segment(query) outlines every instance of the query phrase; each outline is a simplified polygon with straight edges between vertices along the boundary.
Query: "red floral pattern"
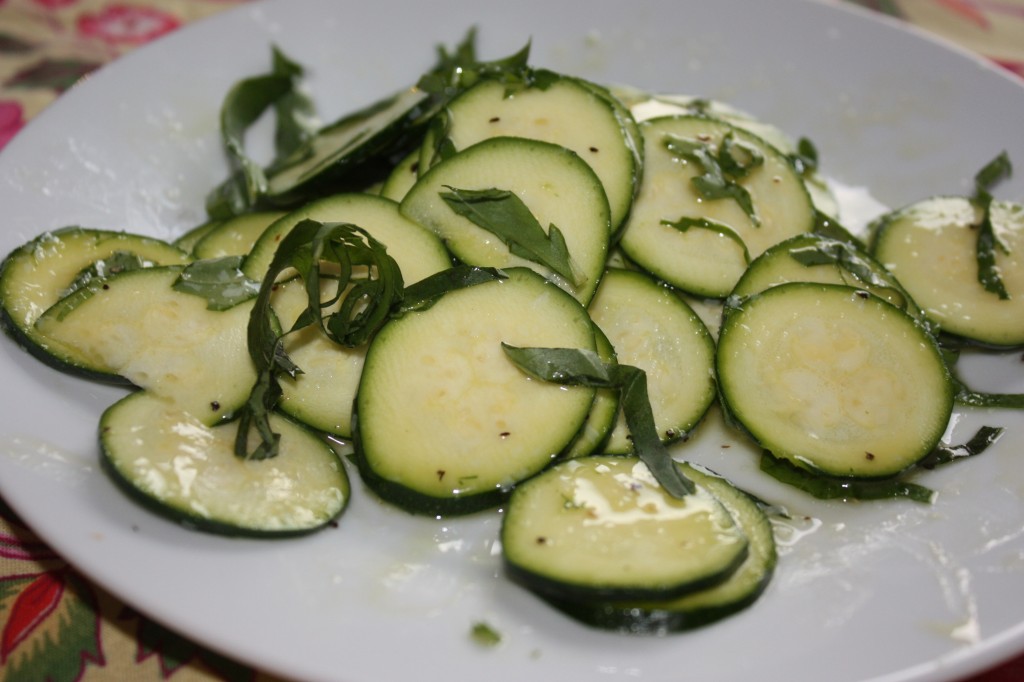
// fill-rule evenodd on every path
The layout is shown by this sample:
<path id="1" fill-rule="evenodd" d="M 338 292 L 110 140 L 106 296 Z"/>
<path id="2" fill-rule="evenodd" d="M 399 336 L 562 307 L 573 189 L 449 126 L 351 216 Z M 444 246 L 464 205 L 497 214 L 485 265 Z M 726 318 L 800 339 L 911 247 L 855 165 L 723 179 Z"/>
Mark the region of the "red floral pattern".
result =
<path id="1" fill-rule="evenodd" d="M 20 104 L 14 101 L 0 100 L 0 149 L 4 146 L 24 124 L 23 110 Z"/>
<path id="2" fill-rule="evenodd" d="M 135 45 L 147 42 L 167 33 L 178 27 L 180 23 L 175 16 L 155 8 L 117 4 L 106 7 L 98 13 L 82 14 L 77 23 L 78 31 L 85 36 L 96 38 L 112 44 L 130 44 Z"/>

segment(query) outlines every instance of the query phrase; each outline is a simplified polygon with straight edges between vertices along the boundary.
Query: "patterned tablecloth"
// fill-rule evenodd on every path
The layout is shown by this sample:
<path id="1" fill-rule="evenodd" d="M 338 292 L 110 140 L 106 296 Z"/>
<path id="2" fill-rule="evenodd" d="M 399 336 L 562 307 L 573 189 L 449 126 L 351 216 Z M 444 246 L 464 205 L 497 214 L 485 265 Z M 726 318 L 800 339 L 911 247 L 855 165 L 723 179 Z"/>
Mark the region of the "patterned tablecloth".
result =
<path id="1" fill-rule="evenodd" d="M 0 499 L 0 679 L 15 682 L 90 680 L 268 680 L 267 676 L 214 653 L 151 622 L 80 576 L 34 535 Z M 161 36 L 189 22 L 239 4 L 239 0 L 0 0 L 0 149 L 25 123 L 85 74 L 141 44 Z M 979 52 L 1024 78 L 1024 0 L 858 0 L 859 4 L 901 18 Z M 974 682 L 1018 682 L 1024 679 L 1024 656 L 970 680 Z"/>

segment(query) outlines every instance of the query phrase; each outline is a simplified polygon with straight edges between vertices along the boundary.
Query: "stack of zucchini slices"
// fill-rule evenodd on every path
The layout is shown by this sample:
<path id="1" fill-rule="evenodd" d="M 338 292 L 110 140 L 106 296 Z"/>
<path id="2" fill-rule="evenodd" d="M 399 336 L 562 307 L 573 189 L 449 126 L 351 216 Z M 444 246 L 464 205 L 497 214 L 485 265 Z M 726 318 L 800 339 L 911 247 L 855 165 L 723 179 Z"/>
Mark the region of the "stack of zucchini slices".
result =
<path id="1" fill-rule="evenodd" d="M 673 460 L 664 446 L 685 440 L 716 402 L 754 443 L 801 472 L 841 481 L 894 479 L 935 451 L 950 419 L 957 389 L 937 330 L 1003 347 L 1024 345 L 1023 211 L 1015 204 L 942 199 L 896 212 L 879 223 L 870 251 L 835 225 L 835 206 L 810 156 L 772 128 L 719 104 L 679 97 L 657 98 L 527 66 L 525 52 L 494 62 L 478 62 L 470 39 L 411 88 L 317 130 L 302 130 L 293 79 L 302 71 L 277 52 L 274 73 L 238 83 L 224 102 L 227 122 L 234 97 L 275 107 L 288 145 L 268 167 L 256 168 L 229 142 L 237 171 L 209 196 L 210 221 L 169 244 L 139 236 L 77 227 L 46 233 L 9 254 L 0 271 L 3 324 L 12 337 L 52 367 L 137 388 L 100 419 L 102 462 L 120 486 L 187 526 L 231 534 L 276 535 L 308 532 L 335 520 L 349 500 L 349 480 L 335 443 L 351 443 L 360 478 L 378 496 L 411 513 L 448 517 L 504 507 L 501 542 L 509 575 L 562 611 L 590 625 L 632 632 L 671 632 L 709 623 L 751 605 L 767 586 L 777 560 L 771 524 L 759 502 L 709 470 Z M 920 261 L 956 262 L 967 280 L 972 249 L 965 231 L 980 221 L 987 225 L 1006 298 L 928 277 Z"/>

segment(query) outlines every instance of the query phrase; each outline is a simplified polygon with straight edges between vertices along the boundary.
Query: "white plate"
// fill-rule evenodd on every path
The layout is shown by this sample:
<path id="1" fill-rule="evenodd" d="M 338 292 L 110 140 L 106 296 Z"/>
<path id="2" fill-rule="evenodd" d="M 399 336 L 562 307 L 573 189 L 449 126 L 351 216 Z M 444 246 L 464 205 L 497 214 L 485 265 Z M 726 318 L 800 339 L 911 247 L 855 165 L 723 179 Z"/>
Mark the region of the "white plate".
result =
<path id="1" fill-rule="evenodd" d="M 758 474 L 755 454 L 710 423 L 686 452 L 802 516 L 785 541 L 776 579 L 756 607 L 713 628 L 666 638 L 637 638 L 590 631 L 560 616 L 502 577 L 494 540 L 500 522 L 497 513 L 447 522 L 411 517 L 379 504 L 356 483 L 354 501 L 338 527 L 304 539 L 274 542 L 231 540 L 190 532 L 144 512 L 116 491 L 97 468 L 95 433 L 98 414 L 121 393 L 52 372 L 9 343 L 0 343 L 0 477 L 3 495 L 37 532 L 83 572 L 137 608 L 198 641 L 267 670 L 307 680 L 476 679 L 809 680 L 951 680 L 1024 649 L 1024 472 L 1019 459 L 1024 423 L 1018 415 L 976 413 L 962 417 L 952 437 L 961 442 L 982 422 L 1008 426 L 1009 435 L 988 453 L 924 477 L 941 495 L 932 507 L 900 502 L 843 505 L 814 502 Z M 724 99 L 817 143 L 826 172 L 845 183 L 865 187 L 894 206 L 941 192 L 969 192 L 973 173 L 1002 149 L 1024 164 L 1024 87 L 979 61 L 858 11 L 798 0 L 592 2 L 437 0 L 428 3 L 307 1 L 251 4 L 188 28 L 98 72 L 43 113 L 0 154 L 1 251 L 48 229 L 71 223 L 173 236 L 201 219 L 202 195 L 225 173 L 216 133 L 216 107 L 230 83 L 267 68 L 271 42 L 311 68 L 311 87 L 327 119 L 408 83 L 432 63 L 436 43 L 452 44 L 476 23 L 484 57 L 505 56 L 533 38 L 533 63 L 608 81 Z M 994 390 L 1024 391 L 1019 354 L 1002 362 L 977 363 L 971 374 Z M 479 648 L 468 634 L 482 620 L 504 635 L 498 648 Z M 1024 199 L 1023 183 L 1016 178 L 998 194 Z"/>

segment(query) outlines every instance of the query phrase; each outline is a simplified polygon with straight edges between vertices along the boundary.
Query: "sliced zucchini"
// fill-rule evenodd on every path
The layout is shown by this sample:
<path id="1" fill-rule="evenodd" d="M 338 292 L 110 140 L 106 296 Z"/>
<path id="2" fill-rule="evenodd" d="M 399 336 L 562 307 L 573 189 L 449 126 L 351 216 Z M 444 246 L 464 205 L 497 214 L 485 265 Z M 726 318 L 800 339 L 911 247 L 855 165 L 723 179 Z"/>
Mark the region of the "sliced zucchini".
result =
<path id="1" fill-rule="evenodd" d="M 255 212 L 241 215 L 226 219 L 214 226 L 193 245 L 192 254 L 195 259 L 209 259 L 230 256 L 241 256 L 249 253 L 256 242 L 269 225 L 282 216 L 283 212 Z"/>
<path id="2" fill-rule="evenodd" d="M 698 484 L 695 492 L 678 499 L 665 492 L 638 458 L 604 455 L 565 460 L 516 487 L 509 499 L 502 524 L 501 543 L 506 570 L 512 578 L 541 596 L 567 602 L 626 599 L 673 599 L 721 583 L 730 577 L 747 556 L 748 539 L 728 511 L 708 489 Z"/>
<path id="3" fill-rule="evenodd" d="M 645 140 L 645 168 L 640 190 L 619 244 L 629 260 L 666 282 L 697 296 L 722 297 L 728 295 L 750 262 L 771 245 L 793 235 L 811 231 L 815 224 L 815 212 L 800 176 L 782 153 L 748 132 L 723 121 L 701 116 L 679 116 L 651 119 L 640 124 Z"/>
<path id="4" fill-rule="evenodd" d="M 936 447 L 947 426 L 952 412 L 954 389 L 943 357 L 933 337 L 903 311 L 860 289 L 838 285 L 795 282 L 772 287 L 726 311 L 718 342 L 717 371 L 723 405 L 764 449 L 798 466 L 836 476 L 872 478 L 896 475 L 918 461 Z"/>
<path id="5" fill-rule="evenodd" d="M 212 219 L 191 228 L 173 240 L 172 244 L 183 251 L 187 253 L 191 254 L 195 244 L 211 231 L 217 228 L 222 221 L 219 219 Z"/>
<path id="6" fill-rule="evenodd" d="M 361 193 L 346 193 L 329 196 L 309 203 L 287 214 L 270 225 L 263 233 L 243 262 L 242 272 L 251 279 L 262 282 L 281 240 L 298 223 L 306 219 L 324 222 L 350 223 L 362 228 L 387 247 L 389 254 L 399 263 L 406 286 L 438 271 L 442 262 L 447 267 L 452 262 L 442 243 L 437 237 L 400 214 L 398 204 L 384 197 Z"/>
<path id="7" fill-rule="evenodd" d="M 603 450 L 616 424 L 619 411 L 620 391 L 608 388 L 597 388 L 595 394 L 595 399 L 584 425 L 577 434 L 569 448 L 564 454 L 567 458 L 585 456 Z M 595 326 L 596 351 L 601 360 L 610 364 L 616 360 L 616 355 L 611 343 L 601 329 Z"/>
<path id="8" fill-rule="evenodd" d="M 401 212 L 438 235 L 457 259 L 469 265 L 501 267 L 527 266 L 550 278 L 585 303 L 592 297 L 604 268 L 610 237 L 608 205 L 600 180 L 576 154 L 558 145 L 522 138 L 494 137 L 476 144 L 432 167 L 411 189 L 401 203 Z M 468 217 L 461 215 L 443 199 L 454 189 L 466 192 L 496 190 L 514 195 L 528 208 L 550 242 L 555 242 L 552 224 L 562 235 L 575 282 L 524 254 L 521 248 L 512 249 L 494 232 L 483 228 Z"/>
<path id="9" fill-rule="evenodd" d="M 732 296 L 742 298 L 756 294 L 772 286 L 794 281 L 842 284 L 863 289 L 912 315 L 916 319 L 924 321 L 925 315 L 894 275 L 872 256 L 855 244 L 812 233 L 792 237 L 771 247 L 754 260 L 733 289 Z"/>
<path id="10" fill-rule="evenodd" d="M 281 437 L 279 455 L 260 461 L 242 459 L 233 453 L 238 421 L 210 427 L 205 421 L 148 391 L 139 391 L 119 401 L 105 411 L 100 421 L 100 441 L 103 467 L 120 486 L 153 509 L 188 527 L 233 535 L 294 535 L 313 531 L 332 521 L 342 512 L 350 496 L 349 481 L 340 457 L 327 443 L 312 432 L 284 418 L 272 415 L 270 424 Z"/>
<path id="11" fill-rule="evenodd" d="M 414 141 L 421 132 L 422 120 L 433 105 L 433 99 L 419 88 L 408 88 L 387 99 L 344 117 L 320 130 L 301 148 L 267 175 L 268 190 L 265 200 L 268 205 L 279 207 L 295 207 L 316 197 L 366 185 L 374 173 L 385 174 L 378 166 L 381 158 L 400 151 Z"/>
<path id="12" fill-rule="evenodd" d="M 400 202 L 415 183 L 419 176 L 419 153 L 416 151 L 409 154 L 393 168 L 385 180 L 380 190 L 380 195 L 395 201 Z"/>
<path id="13" fill-rule="evenodd" d="M 985 289 L 978 279 L 977 246 L 981 210 L 967 199 L 959 197 L 934 197 L 914 204 L 884 216 L 873 228 L 872 249 L 877 259 L 886 265 L 910 293 L 931 320 L 947 333 L 987 345 L 1002 347 L 1024 346 L 1024 205 L 997 200 L 991 204 L 990 219 L 998 244 L 994 250 L 995 267 L 1009 296 L 1006 300 Z"/>
<path id="14" fill-rule="evenodd" d="M 713 371 L 715 351 L 713 339 L 698 315 L 669 288 L 657 283 L 645 273 L 618 269 L 609 269 L 588 309 L 594 322 L 609 338 L 620 363 L 638 367 L 646 372 L 649 396 L 656 427 L 663 442 L 670 442 L 682 438 L 698 424 L 714 400 L 716 393 Z M 619 413 L 616 424 L 603 450 L 608 453 L 621 454 L 632 452 L 632 447 L 624 415 Z"/>
<path id="15" fill-rule="evenodd" d="M 277 407 L 281 412 L 317 430 L 344 438 L 351 437 L 351 412 L 366 353 L 366 346 L 352 348 L 344 347 L 330 340 L 316 324 L 284 336 L 285 350 L 291 359 L 302 371 L 295 378 L 281 377 L 282 395 Z M 273 293 L 273 308 L 280 320 L 294 320 L 306 308 L 308 301 L 303 281 L 298 278 L 280 284 Z M 323 297 L 333 294 L 334 280 L 326 279 L 322 281 Z M 323 310 L 325 314 L 333 311 L 334 305 L 331 310 Z"/>
<path id="16" fill-rule="evenodd" d="M 174 403 L 208 424 L 227 419 L 246 401 L 257 375 L 247 349 L 246 331 L 253 300 L 248 301 L 223 311 L 208 310 L 205 298 L 176 290 L 173 286 L 181 271 L 180 267 L 164 266 L 126 272 L 75 292 L 50 308 L 39 319 L 36 326 L 42 334 L 73 350 L 80 366 L 120 376 L 132 383 Z"/>
<path id="17" fill-rule="evenodd" d="M 589 164 L 600 179 L 608 198 L 612 228 L 616 230 L 628 214 L 639 181 L 641 166 L 629 112 L 617 104 L 612 96 L 599 87 L 576 78 L 546 71 L 537 71 L 532 86 L 511 89 L 503 80 L 482 80 L 451 101 L 440 116 L 446 126 L 432 125 L 425 137 L 419 161 L 420 173 L 424 173 L 440 160 L 435 153 L 440 141 L 459 151 L 491 137 L 516 137 L 534 139 L 560 145 L 573 151 Z"/>
<path id="18" fill-rule="evenodd" d="M 527 268 L 508 269 L 508 278 L 451 291 L 427 309 L 405 315 L 386 324 L 370 344 L 357 395 L 353 429 L 357 462 L 365 482 L 384 498 L 410 511 L 434 515 L 467 513 L 499 504 L 512 486 L 543 468 L 568 446 L 584 423 L 594 398 L 593 388 L 559 386 L 527 378 L 504 354 L 502 343 L 523 347 L 596 348 L 593 326 L 583 307 L 569 295 Z"/>
<path id="19" fill-rule="evenodd" d="M 749 131 L 788 156 L 796 154 L 799 150 L 793 139 L 777 127 L 731 105 L 717 100 L 676 94 L 653 95 L 637 91 L 621 91 L 616 88 L 615 92 L 626 98 L 630 110 L 636 121 L 674 115 L 705 115 L 725 120 L 731 124 Z M 815 208 L 827 216 L 839 217 L 839 203 L 825 179 L 815 168 L 808 168 L 802 173 L 804 182 Z"/>
<path id="20" fill-rule="evenodd" d="M 673 599 L 650 601 L 577 601 L 549 599 L 550 603 L 583 623 L 600 628 L 636 634 L 662 634 L 683 631 L 710 624 L 744 610 L 756 602 L 769 584 L 777 562 L 777 552 L 772 524 L 758 502 L 723 478 L 686 463 L 679 463 L 686 476 L 713 495 L 729 512 L 748 540 L 748 550 L 745 560 L 726 580 L 714 586 Z"/>
<path id="21" fill-rule="evenodd" d="M 74 227 L 70 227 L 43 234 L 11 252 L 0 265 L 0 324 L 9 335 L 38 359 L 58 369 L 101 380 L 118 380 L 106 368 L 82 364 L 74 350 L 42 334 L 34 324 L 44 312 L 72 290 L 97 277 L 109 275 L 126 267 L 147 267 L 157 264 L 183 264 L 189 262 L 189 256 L 177 247 L 160 240 L 122 232 Z"/>

